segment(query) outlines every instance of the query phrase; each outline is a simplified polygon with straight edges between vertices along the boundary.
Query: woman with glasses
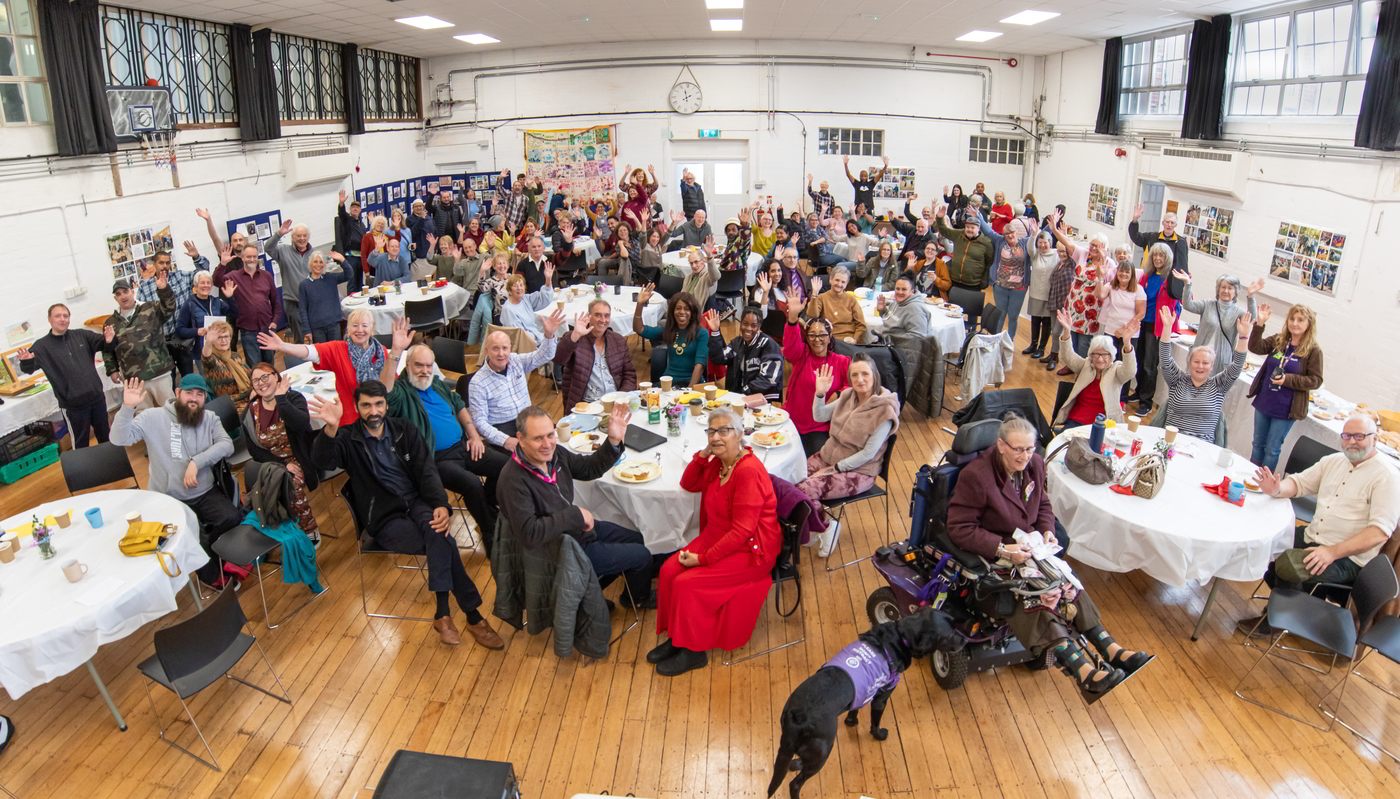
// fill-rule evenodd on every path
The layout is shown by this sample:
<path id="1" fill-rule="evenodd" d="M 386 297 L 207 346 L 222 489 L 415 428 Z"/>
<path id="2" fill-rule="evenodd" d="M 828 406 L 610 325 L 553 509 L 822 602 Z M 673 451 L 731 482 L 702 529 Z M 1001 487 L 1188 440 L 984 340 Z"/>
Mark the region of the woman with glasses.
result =
<path id="1" fill-rule="evenodd" d="M 736 649 L 748 643 L 771 585 L 771 572 L 782 545 L 772 482 L 761 460 L 742 444 L 743 421 L 733 410 L 722 408 L 710 413 L 707 425 L 707 446 L 693 457 L 681 478 L 682 489 L 701 494 L 700 529 L 699 536 L 669 558 L 661 568 L 658 584 L 657 633 L 670 636 L 647 654 L 647 661 L 656 665 L 658 675 L 675 676 L 707 665 L 709 648 Z"/>
<path id="2" fill-rule="evenodd" d="M 825 444 L 828 436 L 829 423 L 814 418 L 812 410 L 816 392 L 816 382 L 819 371 L 828 367 L 837 376 L 820 396 L 823 404 L 831 392 L 839 393 L 847 386 L 846 375 L 851 362 L 849 357 L 831 352 L 830 347 L 833 335 L 831 322 L 820 317 L 810 318 L 804 324 L 799 321 L 800 306 L 793 304 L 787 307 L 787 323 L 784 329 L 782 355 L 792 366 L 786 393 L 786 408 L 801 437 L 804 453 L 811 457 Z"/>
<path id="3" fill-rule="evenodd" d="M 836 266 L 829 271 L 830 287 L 826 292 L 820 292 L 821 278 L 813 278 L 812 289 L 816 295 L 809 300 L 805 313 L 811 318 L 823 318 L 829 322 L 831 333 L 836 339 L 853 344 L 861 343 L 867 330 L 862 309 L 856 296 L 846 291 L 850 278 L 850 273 L 846 266 Z"/>
<path id="4" fill-rule="evenodd" d="M 896 396 L 880 384 L 878 368 L 871 356 L 861 351 L 851 359 L 848 369 L 849 386 L 830 402 L 825 399 L 835 381 L 835 372 L 830 364 L 823 365 L 816 376 L 813 395 L 808 407 L 814 419 L 829 426 L 829 434 L 817 453 L 809 455 L 807 462 L 808 477 L 796 485 L 809 499 L 819 503 L 825 499 L 857 496 L 872 487 L 879 472 L 889 439 L 898 429 L 899 408 Z M 829 519 L 826 530 L 817 536 L 819 557 L 828 557 L 838 538 L 838 519 Z M 789 408 L 795 408 L 795 402 L 789 402 Z"/>
<path id="5" fill-rule="evenodd" d="M 306 400 L 300 392 L 291 391 L 288 379 L 278 374 L 271 364 L 262 361 L 251 369 L 253 397 L 242 417 L 242 427 L 252 460 L 261 463 L 273 463 L 283 466 L 294 479 L 291 509 L 296 516 L 300 527 L 315 546 L 320 544 L 320 531 L 309 500 L 309 493 L 318 486 L 317 471 L 310 460 L 311 421 Z"/>
<path id="6" fill-rule="evenodd" d="M 1062 307 L 1056 314 L 1065 331 L 1060 340 L 1067 367 L 1076 376 L 1070 393 L 1052 422 L 1053 426 L 1065 428 L 1093 423 L 1099 414 L 1120 424 L 1125 422 L 1120 396 L 1123 385 L 1132 379 L 1136 371 L 1136 355 L 1129 335 L 1124 331 L 1120 349 L 1122 361 L 1115 361 L 1114 341 L 1107 335 L 1096 335 L 1089 341 L 1087 358 L 1081 358 L 1070 344 L 1070 312 Z"/>
<path id="7" fill-rule="evenodd" d="M 248 371 L 242 359 L 235 356 L 231 348 L 233 332 L 232 326 L 227 321 L 220 321 L 207 326 L 201 361 L 201 368 L 212 392 L 211 398 L 228 395 L 232 397 L 237 411 L 241 413 L 248 400 L 251 386 Z"/>
<path id="8" fill-rule="evenodd" d="M 1235 317 L 1235 347 L 1230 351 L 1232 356 L 1223 370 L 1216 369 L 1216 362 L 1225 359 L 1211 345 L 1198 343 L 1189 350 L 1186 370 L 1179 369 L 1172 357 L 1172 343 L 1168 337 L 1159 342 L 1160 371 L 1169 390 L 1167 402 L 1153 421 L 1154 426 L 1170 425 L 1187 434 L 1225 446 L 1224 429 L 1221 423 L 1224 399 L 1243 368 L 1252 322 L 1252 315 L 1246 312 Z M 1164 306 L 1159 310 L 1164 329 L 1171 329 L 1176 319 L 1170 307 Z"/>

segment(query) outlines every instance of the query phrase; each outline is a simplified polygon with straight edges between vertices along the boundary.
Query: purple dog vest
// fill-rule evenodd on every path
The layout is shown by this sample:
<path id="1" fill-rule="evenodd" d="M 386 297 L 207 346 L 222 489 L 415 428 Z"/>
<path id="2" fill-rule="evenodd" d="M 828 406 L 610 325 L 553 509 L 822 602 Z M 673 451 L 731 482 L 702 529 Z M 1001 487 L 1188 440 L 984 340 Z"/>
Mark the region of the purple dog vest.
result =
<path id="1" fill-rule="evenodd" d="M 854 699 L 849 710 L 856 710 L 869 704 L 879 691 L 896 686 L 900 678 L 899 674 L 893 672 L 884 654 L 864 641 L 857 641 L 844 648 L 824 665 L 840 669 L 848 675 L 854 687 Z"/>

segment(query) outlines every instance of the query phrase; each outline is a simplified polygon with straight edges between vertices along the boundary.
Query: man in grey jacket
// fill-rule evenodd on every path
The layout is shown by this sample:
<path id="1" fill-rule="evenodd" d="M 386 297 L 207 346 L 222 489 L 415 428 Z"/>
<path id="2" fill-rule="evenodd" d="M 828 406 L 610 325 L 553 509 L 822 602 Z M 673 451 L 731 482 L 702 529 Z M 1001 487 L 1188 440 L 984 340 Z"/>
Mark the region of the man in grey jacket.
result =
<path id="1" fill-rule="evenodd" d="M 712 239 L 712 230 L 706 219 L 706 211 L 698 208 L 690 219 L 685 219 L 680 212 L 672 212 L 672 226 L 668 232 L 665 250 L 669 251 L 683 247 L 696 246 L 702 246 Z M 646 241 L 644 235 L 641 240 Z"/>
<path id="2" fill-rule="evenodd" d="M 313 251 L 309 242 L 309 228 L 304 224 L 293 225 L 292 220 L 285 220 L 277 231 L 266 241 L 264 248 L 278 263 L 281 275 L 284 313 L 293 341 L 299 342 L 303 340 L 303 334 L 311 331 L 301 331 L 298 291 L 301 283 L 310 277 L 310 259 Z M 326 266 L 326 271 L 339 271 L 341 267 L 333 262 Z M 282 241 L 287 232 L 291 232 L 290 241 Z"/>
<path id="3" fill-rule="evenodd" d="M 145 382 L 136 377 L 126 380 L 122 405 L 111 426 L 110 441 L 122 447 L 145 441 L 149 465 L 148 490 L 164 493 L 188 506 L 200 522 L 200 542 L 212 560 L 198 571 L 200 576 L 210 586 L 221 587 L 215 581 L 219 576 L 217 561 L 210 548 L 214 540 L 240 523 L 243 515 L 215 483 L 214 466 L 233 454 L 234 448 L 216 413 L 205 410 L 205 400 L 210 392 L 205 379 L 196 373 L 182 378 L 175 397 L 163 405 L 137 413 L 136 408 L 145 396 Z"/>
<path id="4" fill-rule="evenodd" d="M 884 332 L 885 337 L 895 335 L 912 335 L 922 338 L 929 335 L 930 322 L 928 314 L 924 307 L 925 295 L 914 290 L 911 280 L 906 272 L 896 280 L 893 301 L 887 301 L 883 294 L 877 296 L 876 309 L 885 323 Z"/>

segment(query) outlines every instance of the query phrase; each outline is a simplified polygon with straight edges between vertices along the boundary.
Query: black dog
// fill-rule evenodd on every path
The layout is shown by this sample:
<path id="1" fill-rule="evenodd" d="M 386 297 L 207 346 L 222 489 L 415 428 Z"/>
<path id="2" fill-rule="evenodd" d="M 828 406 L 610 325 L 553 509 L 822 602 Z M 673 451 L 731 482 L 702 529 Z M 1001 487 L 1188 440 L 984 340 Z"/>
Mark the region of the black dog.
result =
<path id="1" fill-rule="evenodd" d="M 785 704 L 781 717 L 781 734 L 774 774 L 767 791 L 770 798 L 780 788 L 786 771 L 801 771 L 790 783 L 790 798 L 798 799 L 802 785 L 822 768 L 833 748 L 838 730 L 837 718 L 846 711 L 845 725 L 855 727 L 860 706 L 871 705 L 871 734 L 876 740 L 885 741 L 889 732 L 879 726 L 883 712 L 901 674 L 915 658 L 925 657 L 936 651 L 956 652 L 965 645 L 963 637 L 953 629 L 951 617 L 929 607 L 895 622 L 877 624 L 795 689 Z M 857 697 L 857 679 L 863 694 Z"/>

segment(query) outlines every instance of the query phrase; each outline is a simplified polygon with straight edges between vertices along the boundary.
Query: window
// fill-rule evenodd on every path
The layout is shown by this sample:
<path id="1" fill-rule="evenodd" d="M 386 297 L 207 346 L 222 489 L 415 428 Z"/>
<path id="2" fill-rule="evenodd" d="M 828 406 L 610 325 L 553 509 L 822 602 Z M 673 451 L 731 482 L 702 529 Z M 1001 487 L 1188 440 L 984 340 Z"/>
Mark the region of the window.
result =
<path id="1" fill-rule="evenodd" d="M 271 38 L 272 57 L 279 104 L 280 119 L 289 122 L 324 122 L 344 119 L 342 77 L 342 59 L 339 45 L 323 41 L 274 32 Z"/>
<path id="2" fill-rule="evenodd" d="M 1236 38 L 1229 113 L 1236 116 L 1318 116 L 1357 115 L 1376 32 L 1380 0 L 1352 0 L 1342 3 L 1335 2 L 1243 21 Z"/>
<path id="3" fill-rule="evenodd" d="M 1124 115 L 1147 115 L 1180 116 L 1183 112 L 1190 34 L 1180 29 L 1152 35 L 1135 41 L 1124 41 L 1119 114 Z"/>
<path id="4" fill-rule="evenodd" d="M 831 128 L 819 128 L 819 136 L 818 145 L 820 154 L 835 155 L 872 156 L 883 157 L 883 130 Z"/>
<path id="5" fill-rule="evenodd" d="M 29 0 L 0 0 L 0 125 L 37 125 L 50 123 L 49 104 L 36 22 Z"/>
<path id="6" fill-rule="evenodd" d="M 1024 165 L 1025 141 L 1020 139 L 996 138 L 980 136 L 971 136 L 969 142 L 969 162 L 1020 165 Z"/>
<path id="7" fill-rule="evenodd" d="M 416 58 L 363 48 L 359 52 L 365 121 L 419 120 L 421 116 L 419 64 Z"/>
<path id="8" fill-rule="evenodd" d="M 228 27 L 221 24 L 103 5 L 98 9 L 101 17 L 105 75 L 108 86 L 142 86 L 150 79 L 171 91 L 173 111 L 179 126 L 215 126 L 236 124 L 237 120 Z"/>

